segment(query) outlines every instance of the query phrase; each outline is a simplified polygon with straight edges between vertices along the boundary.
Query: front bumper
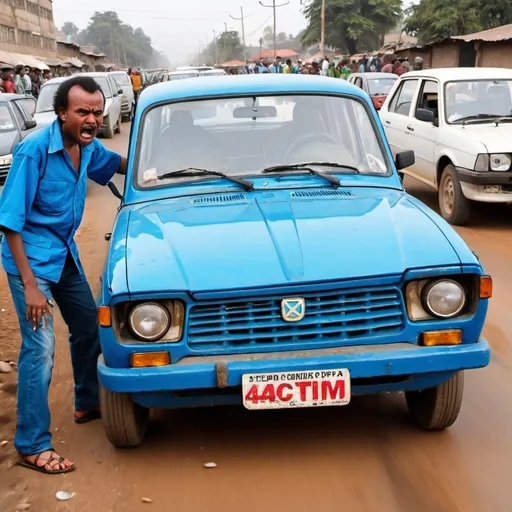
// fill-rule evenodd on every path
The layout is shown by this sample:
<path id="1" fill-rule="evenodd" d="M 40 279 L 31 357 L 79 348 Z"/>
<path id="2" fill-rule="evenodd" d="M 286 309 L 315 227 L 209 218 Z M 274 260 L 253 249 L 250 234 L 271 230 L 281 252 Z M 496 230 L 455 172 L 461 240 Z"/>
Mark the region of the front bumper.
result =
<path id="1" fill-rule="evenodd" d="M 409 343 L 398 343 L 273 353 L 211 356 L 197 356 L 184 358 L 177 363 L 161 367 L 139 368 L 113 368 L 106 366 L 102 355 L 97 363 L 99 379 L 104 388 L 113 392 L 128 393 L 167 392 L 171 391 L 220 389 L 240 386 L 243 374 L 288 371 L 310 371 L 343 368 L 349 368 L 352 379 L 369 379 L 381 377 L 398 377 L 425 376 L 476 368 L 487 366 L 490 360 L 490 347 L 484 338 L 475 343 L 446 347 L 422 347 Z"/>
<path id="2" fill-rule="evenodd" d="M 491 171 L 483 172 L 479 172 L 461 167 L 455 167 L 460 182 L 476 185 L 512 185 L 512 171 L 506 172 Z"/>

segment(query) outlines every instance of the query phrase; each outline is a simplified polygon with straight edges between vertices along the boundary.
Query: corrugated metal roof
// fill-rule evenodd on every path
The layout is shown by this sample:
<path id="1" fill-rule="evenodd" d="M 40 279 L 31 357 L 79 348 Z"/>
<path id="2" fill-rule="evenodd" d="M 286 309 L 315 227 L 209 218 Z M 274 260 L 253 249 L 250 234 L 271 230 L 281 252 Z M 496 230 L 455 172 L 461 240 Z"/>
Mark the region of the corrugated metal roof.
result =
<path id="1" fill-rule="evenodd" d="M 498 27 L 471 34 L 464 35 L 458 36 L 452 36 L 451 39 L 458 40 L 462 40 L 466 42 L 476 41 L 495 42 L 507 40 L 512 39 L 512 24 L 509 24 Z"/>

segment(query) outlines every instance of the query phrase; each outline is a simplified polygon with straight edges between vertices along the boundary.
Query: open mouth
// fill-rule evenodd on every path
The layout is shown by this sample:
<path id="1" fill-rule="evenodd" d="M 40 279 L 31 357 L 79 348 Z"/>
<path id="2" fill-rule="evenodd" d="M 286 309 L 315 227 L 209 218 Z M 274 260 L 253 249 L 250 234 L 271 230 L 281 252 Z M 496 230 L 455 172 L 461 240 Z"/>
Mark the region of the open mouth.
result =
<path id="1" fill-rule="evenodd" d="M 92 140 L 93 136 L 94 136 L 95 128 L 91 126 L 87 126 L 83 128 L 82 129 L 80 133 L 81 137 L 85 140 Z"/>

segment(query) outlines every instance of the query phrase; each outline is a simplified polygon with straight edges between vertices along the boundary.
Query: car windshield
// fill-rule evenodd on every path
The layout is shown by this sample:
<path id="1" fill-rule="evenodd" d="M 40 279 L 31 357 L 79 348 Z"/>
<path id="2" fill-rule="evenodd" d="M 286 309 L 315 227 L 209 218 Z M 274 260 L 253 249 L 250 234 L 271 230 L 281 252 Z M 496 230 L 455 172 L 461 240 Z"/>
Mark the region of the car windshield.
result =
<path id="1" fill-rule="evenodd" d="M 120 86 L 131 86 L 131 83 L 130 79 L 127 74 L 123 73 L 116 73 L 112 75 Z"/>
<path id="2" fill-rule="evenodd" d="M 482 118 L 486 119 L 490 122 L 493 117 L 503 117 L 512 116 L 512 80 L 501 80 L 485 79 L 487 80 L 450 81 L 445 84 L 445 110 L 446 122 L 450 124 L 473 121 L 478 118 L 478 122 L 482 122 Z"/>
<path id="3" fill-rule="evenodd" d="M 136 179 L 140 187 L 149 188 L 169 183 L 205 179 L 201 176 L 180 175 L 160 180 L 155 178 L 177 170 L 193 167 L 221 172 L 229 176 L 255 176 L 268 167 L 289 165 L 305 162 L 328 162 L 347 167 L 321 166 L 321 172 L 388 175 L 389 170 L 376 129 L 365 106 L 358 99 L 336 96 L 295 95 L 291 96 L 263 96 L 228 98 L 185 102 L 156 106 L 145 115 L 139 133 Z"/>
<path id="4" fill-rule="evenodd" d="M 372 96 L 388 95 L 392 88 L 397 78 L 380 78 L 378 79 L 371 79 L 367 80 L 369 94 Z"/>
<path id="5" fill-rule="evenodd" d="M 53 105 L 55 93 L 56 93 L 59 86 L 62 82 L 57 83 L 49 83 L 43 86 L 40 91 L 37 101 L 36 109 L 36 113 L 51 112 L 54 110 Z M 106 77 L 93 77 L 100 86 L 106 98 L 111 98 L 112 94 Z"/>
<path id="6" fill-rule="evenodd" d="M 0 132 L 5 132 L 14 130 L 15 128 L 14 122 L 11 116 L 10 110 L 5 102 L 1 102 L 0 105 Z"/>

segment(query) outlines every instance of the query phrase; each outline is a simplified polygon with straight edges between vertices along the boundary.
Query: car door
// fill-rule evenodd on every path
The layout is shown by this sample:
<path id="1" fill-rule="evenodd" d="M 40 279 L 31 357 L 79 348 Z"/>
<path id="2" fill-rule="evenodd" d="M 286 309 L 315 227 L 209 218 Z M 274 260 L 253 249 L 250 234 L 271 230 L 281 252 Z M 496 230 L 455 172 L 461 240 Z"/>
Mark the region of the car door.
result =
<path id="1" fill-rule="evenodd" d="M 37 102 L 35 98 L 32 96 L 26 96 L 26 97 L 15 100 L 14 100 L 16 104 L 21 105 L 28 114 L 30 119 L 34 117 Z"/>
<path id="2" fill-rule="evenodd" d="M 408 135 L 407 139 L 410 144 L 410 149 L 414 149 L 416 161 L 413 169 L 404 170 L 404 173 L 413 175 L 420 180 L 432 186 L 435 186 L 436 177 L 435 164 L 435 149 L 438 131 L 436 124 L 420 120 L 416 116 L 417 109 L 423 109 L 432 111 L 437 121 L 439 116 L 438 109 L 439 87 L 438 82 L 432 79 L 422 79 L 420 84 L 419 91 L 411 117 L 406 127 Z"/>
<path id="3" fill-rule="evenodd" d="M 35 128 L 32 117 L 26 110 L 23 104 L 18 100 L 14 100 L 10 102 L 13 113 L 19 127 L 20 137 L 22 139 Z"/>
<path id="4" fill-rule="evenodd" d="M 401 80 L 389 102 L 387 100 L 380 111 L 380 115 L 390 147 L 394 156 L 398 153 L 404 150 L 413 149 L 407 128 L 411 119 L 410 115 L 413 108 L 413 104 L 417 96 L 418 87 L 420 82 L 419 78 L 410 78 Z"/>
<path id="5" fill-rule="evenodd" d="M 111 88 L 113 100 L 112 111 L 113 115 L 114 114 L 112 118 L 114 123 L 120 118 L 121 112 L 122 97 L 118 91 L 122 89 L 113 78 L 108 74 L 108 80 Z"/>

